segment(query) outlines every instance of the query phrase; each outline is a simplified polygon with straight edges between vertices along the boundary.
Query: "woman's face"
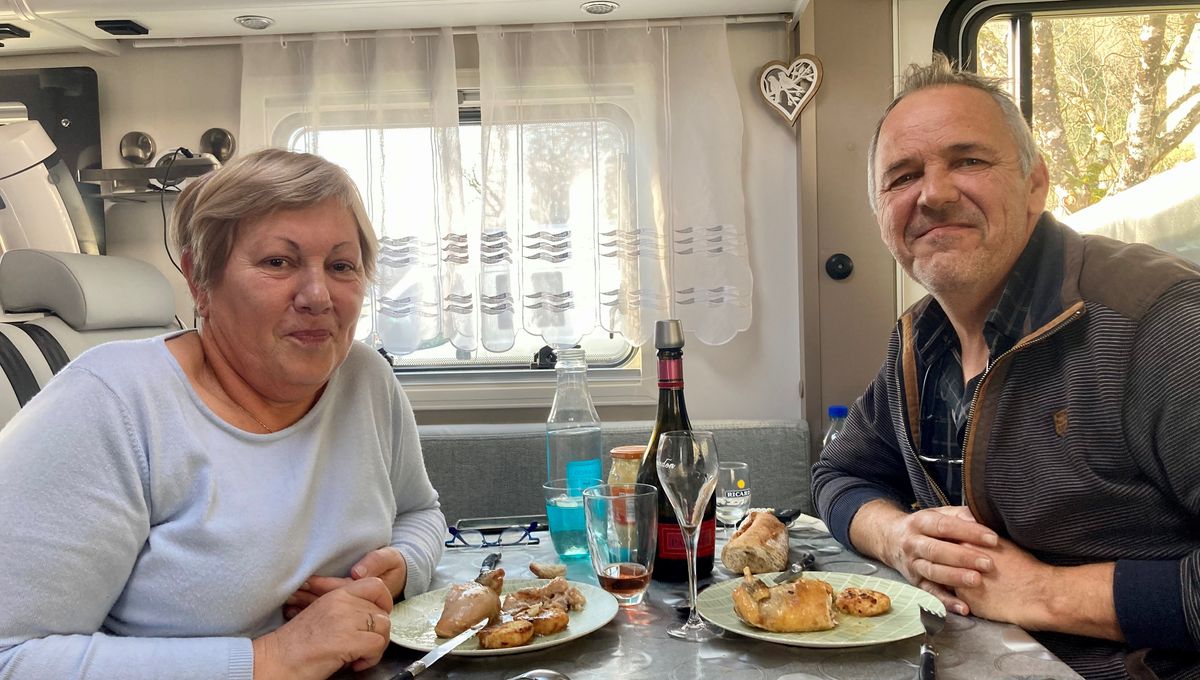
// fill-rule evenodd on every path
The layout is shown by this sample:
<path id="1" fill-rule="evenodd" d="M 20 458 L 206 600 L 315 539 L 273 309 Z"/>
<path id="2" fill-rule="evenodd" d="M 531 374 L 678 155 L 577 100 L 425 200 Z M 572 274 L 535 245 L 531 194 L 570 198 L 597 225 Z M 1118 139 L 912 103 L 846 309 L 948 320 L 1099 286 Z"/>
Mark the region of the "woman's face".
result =
<path id="1" fill-rule="evenodd" d="M 310 398 L 323 386 L 348 353 L 362 305 L 365 287 L 358 230 L 352 213 L 334 198 L 305 209 L 276 211 L 257 221 L 241 225 L 226 265 L 209 292 L 199 292 L 197 303 L 205 322 L 201 333 L 243 380 L 269 400 L 288 401 Z"/>

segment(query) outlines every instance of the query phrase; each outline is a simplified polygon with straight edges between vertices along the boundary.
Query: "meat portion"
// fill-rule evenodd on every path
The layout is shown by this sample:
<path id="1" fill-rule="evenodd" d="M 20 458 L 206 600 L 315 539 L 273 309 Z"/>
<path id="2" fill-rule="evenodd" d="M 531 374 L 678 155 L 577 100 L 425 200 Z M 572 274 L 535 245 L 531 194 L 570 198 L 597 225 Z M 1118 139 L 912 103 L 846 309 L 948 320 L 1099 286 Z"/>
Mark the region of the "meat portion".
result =
<path id="1" fill-rule="evenodd" d="M 500 593 L 503 587 L 504 571 L 500 569 L 495 569 L 479 576 L 476 581 L 453 585 L 447 595 L 442 614 L 435 627 L 436 636 L 445 638 L 454 636 L 486 618 L 493 622 L 497 621 L 500 611 Z"/>
<path id="2" fill-rule="evenodd" d="M 556 634 L 569 626 L 569 611 L 582 609 L 587 602 L 581 592 L 560 576 L 543 586 L 521 589 L 506 596 L 502 611 L 477 636 L 482 647 L 492 649 L 512 647 L 527 644 L 533 637 Z"/>
<path id="3" fill-rule="evenodd" d="M 732 591 L 734 608 L 739 617 L 748 624 L 772 632 L 804 632 L 834 629 L 837 623 L 833 601 L 833 589 L 827 582 L 816 579 L 802 579 L 789 583 L 769 587 L 751 575 L 747 567 L 744 571 L 744 582 Z"/>
<path id="4" fill-rule="evenodd" d="M 503 607 L 504 612 L 516 612 L 534 605 L 557 606 L 566 611 L 583 609 L 586 604 L 586 599 L 576 587 L 572 586 L 562 577 L 556 577 L 544 586 L 521 589 L 506 596 Z"/>

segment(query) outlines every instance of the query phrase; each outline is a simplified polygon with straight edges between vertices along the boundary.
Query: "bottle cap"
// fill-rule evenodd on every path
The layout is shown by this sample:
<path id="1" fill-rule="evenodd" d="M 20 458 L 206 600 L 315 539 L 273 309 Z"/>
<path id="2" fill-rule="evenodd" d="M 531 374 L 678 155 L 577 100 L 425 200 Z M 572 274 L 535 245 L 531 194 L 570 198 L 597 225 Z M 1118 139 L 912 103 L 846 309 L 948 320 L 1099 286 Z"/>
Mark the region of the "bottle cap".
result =
<path id="1" fill-rule="evenodd" d="M 845 418 L 848 414 L 848 407 L 844 405 L 833 405 L 828 407 L 828 414 L 830 418 Z"/>
<path id="2" fill-rule="evenodd" d="M 615 459 L 629 460 L 633 459 L 637 460 L 641 458 L 646 449 L 646 445 L 625 445 L 612 448 L 610 452 L 610 456 Z"/>
<path id="3" fill-rule="evenodd" d="M 680 349 L 684 347 L 684 339 L 681 325 L 679 320 L 674 319 L 656 321 L 655 334 L 655 347 L 658 349 Z"/>

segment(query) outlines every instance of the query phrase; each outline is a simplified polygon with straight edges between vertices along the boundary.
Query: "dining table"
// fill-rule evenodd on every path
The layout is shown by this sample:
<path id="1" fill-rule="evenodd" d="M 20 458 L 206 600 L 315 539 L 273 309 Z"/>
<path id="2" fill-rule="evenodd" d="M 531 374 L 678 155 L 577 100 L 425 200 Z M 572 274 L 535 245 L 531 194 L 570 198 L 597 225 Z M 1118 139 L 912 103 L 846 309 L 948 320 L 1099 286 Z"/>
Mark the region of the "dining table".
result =
<path id="1" fill-rule="evenodd" d="M 667 625 L 688 616 L 688 584 L 652 582 L 641 605 L 619 608 L 612 620 L 586 635 L 532 651 L 481 656 L 447 655 L 419 676 L 425 678 L 461 678 L 505 680 L 532 669 L 553 669 L 574 680 L 628 679 L 633 680 L 911 680 L 917 673 L 923 635 L 879 644 L 826 647 L 797 646 L 750 638 L 727 630 L 720 637 L 699 644 L 668 637 Z M 934 639 L 938 680 L 1064 680 L 1081 677 L 1018 626 L 950 614 Z M 529 563 L 559 562 L 548 534 L 539 530 L 536 544 L 447 548 L 432 580 L 431 591 L 474 579 L 485 556 L 498 551 L 508 579 L 530 579 Z M 900 573 L 841 546 L 818 519 L 802 515 L 789 525 L 789 546 L 792 556 L 807 553 L 815 557 L 814 571 L 865 575 L 905 583 Z M 388 680 L 424 654 L 392 642 L 378 665 L 357 673 L 345 672 L 341 677 L 368 680 Z M 697 582 L 703 599 L 703 590 L 742 577 L 722 568 L 719 557 L 725 538 L 718 537 L 713 573 Z M 598 581 L 588 558 L 565 561 L 568 580 L 598 587 Z"/>

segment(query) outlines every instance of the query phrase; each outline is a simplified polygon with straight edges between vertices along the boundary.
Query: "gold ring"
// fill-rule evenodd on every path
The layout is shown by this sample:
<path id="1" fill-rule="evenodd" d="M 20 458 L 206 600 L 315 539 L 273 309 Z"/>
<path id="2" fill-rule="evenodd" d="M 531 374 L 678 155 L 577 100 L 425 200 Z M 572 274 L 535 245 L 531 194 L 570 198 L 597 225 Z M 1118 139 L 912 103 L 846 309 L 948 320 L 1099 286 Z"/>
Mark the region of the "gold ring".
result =
<path id="1" fill-rule="evenodd" d="M 374 614 L 369 613 L 368 616 L 367 628 L 367 632 L 373 633 L 375 630 L 375 623 Z"/>

